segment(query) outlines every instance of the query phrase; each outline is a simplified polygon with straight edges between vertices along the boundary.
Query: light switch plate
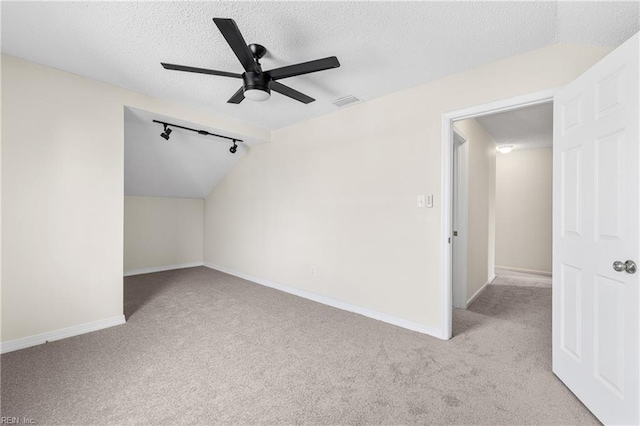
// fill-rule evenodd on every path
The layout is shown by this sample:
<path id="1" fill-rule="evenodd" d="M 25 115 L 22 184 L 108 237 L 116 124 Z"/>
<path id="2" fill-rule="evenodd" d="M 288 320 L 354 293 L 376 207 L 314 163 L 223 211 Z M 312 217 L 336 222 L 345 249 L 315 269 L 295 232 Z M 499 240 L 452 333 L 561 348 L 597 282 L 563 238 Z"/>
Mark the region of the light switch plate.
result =
<path id="1" fill-rule="evenodd" d="M 428 195 L 426 200 L 426 204 L 428 208 L 433 208 L 433 195 Z"/>
<path id="2" fill-rule="evenodd" d="M 418 195 L 417 198 L 417 207 L 420 208 L 424 208 L 426 203 L 426 196 L 424 195 Z"/>

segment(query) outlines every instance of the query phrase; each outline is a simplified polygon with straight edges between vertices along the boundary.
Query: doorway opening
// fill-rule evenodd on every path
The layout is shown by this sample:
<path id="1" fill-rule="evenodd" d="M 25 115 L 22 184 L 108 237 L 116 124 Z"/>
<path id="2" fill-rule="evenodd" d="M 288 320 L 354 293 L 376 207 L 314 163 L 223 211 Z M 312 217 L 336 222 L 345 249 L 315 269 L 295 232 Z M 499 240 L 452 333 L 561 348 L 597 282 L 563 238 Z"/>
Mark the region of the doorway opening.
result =
<path id="1" fill-rule="evenodd" d="M 473 146 L 469 133 L 477 130 L 473 126 L 484 128 L 476 121 L 482 117 L 495 116 L 500 113 L 514 112 L 535 106 L 552 105 L 555 90 L 549 90 L 456 111 L 443 115 L 443 194 L 442 215 L 444 224 L 442 286 L 443 299 L 442 320 L 442 338 L 449 339 L 453 334 L 453 307 L 466 309 L 484 290 L 495 277 L 494 268 L 496 264 L 495 236 L 496 142 L 489 134 L 481 144 Z M 478 154 L 485 157 L 479 160 Z M 486 164 L 474 164 L 479 161 Z"/>
<path id="2" fill-rule="evenodd" d="M 553 206 L 552 211 L 553 237 L 552 337 L 551 363 L 553 372 L 604 424 L 638 424 L 640 386 L 638 362 L 638 301 L 639 289 L 634 258 L 638 259 L 638 187 L 639 177 L 637 164 L 639 156 L 638 94 L 639 38 L 638 33 L 562 88 L 515 98 L 443 114 L 442 247 L 442 339 L 452 337 L 452 224 L 453 122 L 547 102 L 554 102 L 553 161 Z M 504 321 L 490 329 L 501 337 L 498 342 L 515 340 L 504 337 Z"/>

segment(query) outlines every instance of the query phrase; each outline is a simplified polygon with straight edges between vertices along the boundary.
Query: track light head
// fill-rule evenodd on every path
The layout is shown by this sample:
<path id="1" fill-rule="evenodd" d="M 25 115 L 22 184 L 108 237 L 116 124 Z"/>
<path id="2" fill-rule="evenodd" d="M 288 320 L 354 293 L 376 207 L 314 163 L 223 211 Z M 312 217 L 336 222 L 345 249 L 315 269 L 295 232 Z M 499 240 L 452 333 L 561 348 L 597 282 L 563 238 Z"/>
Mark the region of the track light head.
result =
<path id="1" fill-rule="evenodd" d="M 232 154 L 235 154 L 237 150 L 237 146 L 234 140 L 234 145 L 229 149 Z"/>
<path id="2" fill-rule="evenodd" d="M 159 135 L 165 139 L 165 140 L 169 140 L 172 129 L 169 128 L 167 124 L 164 124 L 164 132 Z"/>

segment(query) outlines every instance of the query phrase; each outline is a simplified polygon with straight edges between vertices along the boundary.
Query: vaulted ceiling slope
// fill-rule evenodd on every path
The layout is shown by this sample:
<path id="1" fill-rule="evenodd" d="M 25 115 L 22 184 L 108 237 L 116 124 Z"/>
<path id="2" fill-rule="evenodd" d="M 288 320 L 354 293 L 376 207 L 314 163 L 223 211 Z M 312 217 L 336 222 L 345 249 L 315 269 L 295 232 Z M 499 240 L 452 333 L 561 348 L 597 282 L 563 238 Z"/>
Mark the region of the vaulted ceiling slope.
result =
<path id="1" fill-rule="evenodd" d="M 179 102 L 266 128 L 275 129 L 334 111 L 331 101 L 352 93 L 366 101 L 503 58 L 555 43 L 569 43 L 615 47 L 639 30 L 639 2 L 468 2 L 77 2 L 2 2 L 2 51 L 7 54 L 68 71 L 160 98 Z M 238 106 L 225 101 L 239 88 L 239 80 L 206 75 L 181 73 L 162 69 L 160 61 L 241 73 L 240 64 L 212 21 L 212 17 L 229 17 L 236 21 L 247 42 L 262 44 L 270 51 L 262 61 L 265 70 L 289 64 L 335 55 L 342 64 L 340 68 L 287 79 L 286 84 L 317 99 L 308 106 L 276 94 L 266 103 L 244 102 Z"/>
<path id="2" fill-rule="evenodd" d="M 264 142 L 225 131 L 200 125 L 134 108 L 126 107 L 124 111 L 124 167 L 124 194 L 130 196 L 145 196 L 191 198 L 204 198 L 245 153 L 248 147 Z M 204 135 L 173 127 L 168 141 L 159 136 L 163 131 L 163 126 L 152 121 L 156 120 L 244 140 L 237 143 L 238 148 L 235 154 L 228 150 L 234 144 L 227 139 Z"/>

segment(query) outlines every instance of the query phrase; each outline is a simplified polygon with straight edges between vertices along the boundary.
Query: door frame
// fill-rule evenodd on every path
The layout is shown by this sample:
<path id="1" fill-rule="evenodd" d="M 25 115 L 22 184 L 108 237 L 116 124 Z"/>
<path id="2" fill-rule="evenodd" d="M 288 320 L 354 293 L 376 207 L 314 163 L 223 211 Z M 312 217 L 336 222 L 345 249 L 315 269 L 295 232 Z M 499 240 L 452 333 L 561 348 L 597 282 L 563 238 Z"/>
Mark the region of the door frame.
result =
<path id="1" fill-rule="evenodd" d="M 442 198 L 441 216 L 442 220 L 442 251 L 443 255 L 441 269 L 441 319 L 440 334 L 442 339 L 449 340 L 452 336 L 452 259 L 453 255 L 452 246 L 452 225 L 453 199 L 452 195 L 454 127 L 453 122 L 517 109 L 549 102 L 553 102 L 555 93 L 561 88 L 557 87 L 552 89 L 527 94 L 448 112 L 442 114 L 442 186 L 441 190 Z"/>

